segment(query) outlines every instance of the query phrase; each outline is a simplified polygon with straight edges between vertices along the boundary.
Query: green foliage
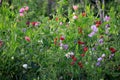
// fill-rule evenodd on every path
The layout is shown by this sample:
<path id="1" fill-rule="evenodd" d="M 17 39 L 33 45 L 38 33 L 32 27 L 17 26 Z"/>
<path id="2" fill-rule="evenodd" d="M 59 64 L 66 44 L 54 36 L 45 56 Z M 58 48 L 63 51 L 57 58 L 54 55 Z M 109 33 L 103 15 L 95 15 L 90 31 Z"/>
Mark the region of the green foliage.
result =
<path id="1" fill-rule="evenodd" d="M 52 9 L 57 11 L 52 13 L 51 14 L 53 18 L 51 20 L 48 16 L 44 16 L 47 14 L 47 10 L 48 4 L 47 0 L 22 0 L 16 1 L 18 0 L 14 0 L 10 7 L 7 2 L 3 2 L 3 4 L 0 8 L 0 79 L 3 80 L 71 80 L 69 79 L 78 80 L 120 80 L 120 62 L 119 55 L 120 49 L 119 50 L 120 42 L 119 43 L 120 38 L 119 18 L 120 14 L 117 12 L 120 8 L 120 5 L 116 9 L 114 6 L 110 7 L 106 13 L 110 16 L 110 20 L 102 22 L 97 28 L 98 30 L 95 35 L 91 37 L 87 36 L 92 32 L 91 26 L 97 21 L 100 21 L 100 18 L 98 16 L 94 16 L 95 13 L 94 10 L 87 0 L 85 0 L 84 9 L 83 8 L 83 5 L 79 4 L 75 4 L 73 0 L 67 1 L 69 0 L 56 0 L 56 4 L 54 9 Z M 29 6 L 29 10 L 24 11 L 24 16 L 20 16 L 19 10 L 24 6 Z M 102 60 L 100 66 L 96 66 L 97 60 L 104 52 L 105 56 Z M 67 58 L 65 55 L 71 52 L 74 52 L 74 57 Z M 110 25 L 109 30 L 109 34 L 105 33 L 106 29 L 105 27 L 108 23 Z M 103 44 L 99 43 L 100 37 L 102 35 L 104 40 Z M 73 4 L 78 6 L 78 10 L 73 10 Z M 110 50 L 111 47 L 118 51 L 112 53 Z M 66 49 L 60 44 L 68 45 L 68 49 Z M 116 54 L 112 58 L 108 58 L 113 54 Z M 107 9 L 106 6 L 102 6 L 102 9 Z M 62 41 L 60 40 L 62 36 L 65 37 Z M 85 14 L 82 13 L 83 10 L 85 11 Z M 78 41 L 85 42 L 83 44 Z M 84 52 L 85 56 L 81 56 Z M 23 66 L 27 63 L 27 67 Z M 80 66 L 80 61 L 83 66 Z M 74 18 L 75 15 L 78 18 Z M 74 61 L 74 64 L 70 63 Z M 110 5 L 113 3 L 111 1 Z M 85 47 L 87 49 L 85 52 Z"/>

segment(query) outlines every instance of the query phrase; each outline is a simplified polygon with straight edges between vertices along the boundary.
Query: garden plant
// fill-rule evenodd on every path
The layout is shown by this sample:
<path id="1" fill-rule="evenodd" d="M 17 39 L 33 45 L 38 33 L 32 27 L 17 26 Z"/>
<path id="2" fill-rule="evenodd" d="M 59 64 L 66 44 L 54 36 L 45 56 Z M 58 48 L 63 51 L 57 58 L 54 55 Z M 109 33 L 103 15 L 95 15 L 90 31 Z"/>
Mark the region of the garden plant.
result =
<path id="1" fill-rule="evenodd" d="M 120 12 L 119 14 L 120 9 L 119 0 L 69 0 L 12 0 L 9 5 L 9 0 L 0 0 L 2 2 L 0 5 L 0 80 L 120 80 Z"/>

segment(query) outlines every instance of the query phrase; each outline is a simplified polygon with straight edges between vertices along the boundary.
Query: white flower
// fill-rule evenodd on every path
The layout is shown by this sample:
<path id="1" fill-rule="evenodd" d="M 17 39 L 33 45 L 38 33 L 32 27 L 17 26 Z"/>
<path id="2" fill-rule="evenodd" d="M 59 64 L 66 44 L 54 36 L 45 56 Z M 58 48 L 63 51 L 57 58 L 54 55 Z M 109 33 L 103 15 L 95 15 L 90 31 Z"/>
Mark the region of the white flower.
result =
<path id="1" fill-rule="evenodd" d="M 73 15 L 75 15 L 75 12 L 73 12 Z"/>
<path id="2" fill-rule="evenodd" d="M 101 54 L 103 55 L 100 57 L 104 58 L 105 56 L 105 54 Z"/>
<path id="3" fill-rule="evenodd" d="M 28 67 L 28 65 L 27 64 L 23 64 L 23 68 L 27 69 Z"/>
<path id="4" fill-rule="evenodd" d="M 13 55 L 11 58 L 12 59 L 14 59 Z"/>
<path id="5" fill-rule="evenodd" d="M 68 54 L 64 55 L 68 58 L 70 58 L 70 54 Z"/>
<path id="6" fill-rule="evenodd" d="M 68 59 L 69 58 L 75 54 L 73 52 L 69 52 L 65 55 Z"/>
<path id="7" fill-rule="evenodd" d="M 72 52 L 70 52 L 71 57 L 73 55 L 75 54 Z"/>

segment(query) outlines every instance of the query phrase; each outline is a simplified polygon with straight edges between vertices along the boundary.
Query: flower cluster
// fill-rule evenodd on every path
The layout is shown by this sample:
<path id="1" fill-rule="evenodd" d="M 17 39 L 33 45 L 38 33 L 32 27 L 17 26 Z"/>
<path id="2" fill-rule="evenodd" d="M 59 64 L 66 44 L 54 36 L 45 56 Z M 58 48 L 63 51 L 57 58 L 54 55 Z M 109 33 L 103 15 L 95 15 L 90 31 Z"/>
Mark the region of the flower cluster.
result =
<path id="1" fill-rule="evenodd" d="M 103 55 L 97 59 L 97 61 L 96 66 L 100 66 L 101 61 L 104 59 L 106 55 L 105 54 L 101 54 Z"/>
<path id="2" fill-rule="evenodd" d="M 68 59 L 69 58 L 72 56 L 74 56 L 74 53 L 73 52 L 69 52 L 65 55 Z"/>
<path id="3" fill-rule="evenodd" d="M 91 37 L 95 35 L 95 34 L 98 30 L 99 29 L 95 26 L 97 25 L 92 25 L 91 27 L 92 31 L 89 35 L 88 33 L 88 36 Z"/>
<path id="4" fill-rule="evenodd" d="M 39 25 L 41 23 L 39 22 L 33 22 L 27 21 L 26 24 L 29 28 L 30 25 L 34 26 L 34 27 Z"/>
<path id="5" fill-rule="evenodd" d="M 110 25 L 108 23 L 105 27 L 105 33 L 108 34 L 109 34 Z"/>
<path id="6" fill-rule="evenodd" d="M 108 24 L 106 24 L 105 29 L 105 33 L 108 34 L 109 34 L 110 25 Z M 109 16 L 105 16 L 104 21 L 109 22 L 110 18 Z"/>
<path id="7" fill-rule="evenodd" d="M 114 56 L 116 51 L 117 51 L 115 48 L 111 47 L 109 49 L 111 53 L 109 56 L 110 59 Z"/>
<path id="8" fill-rule="evenodd" d="M 74 12 L 73 14 L 73 18 L 74 20 L 78 19 L 78 17 Z"/>
<path id="9" fill-rule="evenodd" d="M 68 45 L 67 44 L 63 44 L 63 42 L 61 41 L 65 40 L 65 36 L 61 35 L 63 36 L 60 36 L 60 44 L 59 42 L 60 49 L 68 50 L 66 49 L 68 49 Z M 56 39 L 54 42 L 56 43 Z"/>
<path id="10" fill-rule="evenodd" d="M 28 11 L 30 9 L 28 8 L 30 7 L 27 6 L 23 7 L 19 10 L 20 16 L 24 16 L 25 11 Z"/>

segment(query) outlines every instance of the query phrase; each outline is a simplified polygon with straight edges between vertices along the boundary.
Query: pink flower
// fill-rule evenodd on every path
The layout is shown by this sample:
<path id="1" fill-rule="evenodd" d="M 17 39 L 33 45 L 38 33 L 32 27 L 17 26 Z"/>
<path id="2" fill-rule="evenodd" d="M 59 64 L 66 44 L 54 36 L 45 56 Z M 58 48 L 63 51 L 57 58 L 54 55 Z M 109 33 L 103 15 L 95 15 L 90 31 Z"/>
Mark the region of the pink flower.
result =
<path id="1" fill-rule="evenodd" d="M 26 11 L 30 10 L 29 9 L 28 5 L 27 7 L 26 5 L 24 9 L 26 10 L 24 11 Z"/>
<path id="2" fill-rule="evenodd" d="M 20 13 L 21 18 L 23 16 L 25 15 L 22 13 Z"/>
<path id="3" fill-rule="evenodd" d="M 26 10 L 23 8 L 22 8 L 18 11 L 21 13 L 22 13 Z"/>
<path id="4" fill-rule="evenodd" d="M 61 25 L 64 23 L 60 22 L 60 26 Z"/>
<path id="5" fill-rule="evenodd" d="M 32 26 L 37 26 L 41 23 L 38 22 L 31 22 Z"/>
<path id="6" fill-rule="evenodd" d="M 30 38 L 27 36 L 25 36 L 25 40 L 29 42 L 30 42 Z"/>
<path id="7" fill-rule="evenodd" d="M 37 22 L 36 21 L 35 26 L 37 26 L 41 23 Z"/>
<path id="8" fill-rule="evenodd" d="M 77 5 L 73 5 L 73 9 L 76 10 L 78 10 L 78 6 Z"/>
<path id="9" fill-rule="evenodd" d="M 75 15 L 74 14 L 73 19 L 77 19 L 79 17 Z"/>
<path id="10" fill-rule="evenodd" d="M 107 22 L 111 19 L 110 18 L 109 16 L 105 16 L 104 21 L 108 21 Z"/>

